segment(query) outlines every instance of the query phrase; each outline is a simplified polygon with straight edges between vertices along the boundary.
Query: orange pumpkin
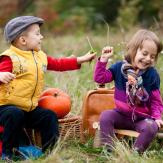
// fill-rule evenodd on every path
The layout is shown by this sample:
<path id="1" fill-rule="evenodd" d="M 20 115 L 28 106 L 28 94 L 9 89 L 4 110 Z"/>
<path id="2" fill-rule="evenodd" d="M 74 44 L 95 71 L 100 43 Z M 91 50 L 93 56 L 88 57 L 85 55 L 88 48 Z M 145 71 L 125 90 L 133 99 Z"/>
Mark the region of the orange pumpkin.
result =
<path id="1" fill-rule="evenodd" d="M 69 113 L 71 108 L 71 103 L 70 96 L 61 90 L 57 88 L 49 88 L 47 89 L 42 93 L 40 98 L 38 102 L 38 106 L 40 106 L 40 107 L 54 111 L 57 115 L 58 118 L 62 118 L 63 117 Z"/>

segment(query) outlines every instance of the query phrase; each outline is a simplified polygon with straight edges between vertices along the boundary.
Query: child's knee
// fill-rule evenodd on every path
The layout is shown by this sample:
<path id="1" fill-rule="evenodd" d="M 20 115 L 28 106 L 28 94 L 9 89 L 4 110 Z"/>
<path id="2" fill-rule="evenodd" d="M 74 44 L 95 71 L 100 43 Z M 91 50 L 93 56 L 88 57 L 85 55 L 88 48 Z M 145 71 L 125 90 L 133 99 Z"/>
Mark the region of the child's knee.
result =
<path id="1" fill-rule="evenodd" d="M 150 134 L 156 134 L 158 131 L 158 127 L 155 121 L 150 119 L 145 119 L 146 122 L 144 127 L 144 131 L 148 132 Z"/>
<path id="2" fill-rule="evenodd" d="M 105 123 L 103 124 L 110 122 L 108 121 L 112 121 L 114 119 L 112 118 L 114 113 L 112 110 L 105 110 L 107 111 L 103 111 L 100 116 L 100 123 Z"/>
<path id="3" fill-rule="evenodd" d="M 55 121 L 55 123 L 58 123 L 58 119 L 56 113 L 52 111 L 47 109 L 46 112 L 46 116 L 49 122 L 50 121 Z"/>

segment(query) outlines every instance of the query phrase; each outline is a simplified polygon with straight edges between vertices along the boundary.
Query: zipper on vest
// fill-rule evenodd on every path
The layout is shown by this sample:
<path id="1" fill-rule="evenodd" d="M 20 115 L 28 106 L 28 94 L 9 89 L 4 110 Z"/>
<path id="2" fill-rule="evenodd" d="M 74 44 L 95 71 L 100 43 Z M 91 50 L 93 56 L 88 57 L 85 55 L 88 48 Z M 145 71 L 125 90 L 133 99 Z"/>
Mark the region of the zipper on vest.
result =
<path id="1" fill-rule="evenodd" d="M 31 103 L 30 112 L 33 106 L 33 100 L 32 100 L 34 96 L 36 89 L 38 81 L 38 68 L 36 60 L 34 54 L 33 50 L 32 53 L 32 54 L 36 67 L 36 82 L 35 87 L 33 93 L 31 97 Z"/>

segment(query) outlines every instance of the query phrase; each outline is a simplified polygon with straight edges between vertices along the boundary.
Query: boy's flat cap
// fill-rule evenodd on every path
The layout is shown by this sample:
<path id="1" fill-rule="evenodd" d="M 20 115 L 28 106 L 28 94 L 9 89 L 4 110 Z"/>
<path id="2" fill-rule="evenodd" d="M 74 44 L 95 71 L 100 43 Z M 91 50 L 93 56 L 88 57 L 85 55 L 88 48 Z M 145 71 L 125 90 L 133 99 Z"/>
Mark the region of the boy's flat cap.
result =
<path id="1" fill-rule="evenodd" d="M 42 25 L 44 21 L 44 20 L 38 17 L 32 16 L 19 16 L 21 17 L 17 17 L 10 20 L 6 25 L 4 29 L 4 35 L 7 41 L 8 42 L 10 43 L 18 36 L 29 26 L 36 23 L 37 24 Z"/>

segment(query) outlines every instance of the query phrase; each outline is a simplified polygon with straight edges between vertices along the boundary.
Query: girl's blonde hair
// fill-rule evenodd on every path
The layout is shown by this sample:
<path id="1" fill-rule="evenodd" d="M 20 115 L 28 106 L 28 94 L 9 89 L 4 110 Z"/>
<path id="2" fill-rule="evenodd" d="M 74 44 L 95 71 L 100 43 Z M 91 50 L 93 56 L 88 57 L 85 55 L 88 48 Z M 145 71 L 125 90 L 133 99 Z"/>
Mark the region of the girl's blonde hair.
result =
<path id="1" fill-rule="evenodd" d="M 141 29 L 140 31 L 139 29 L 128 43 L 127 46 L 127 53 L 124 57 L 127 62 L 132 63 L 133 63 L 135 57 L 137 52 L 138 48 L 142 48 L 143 41 L 147 40 L 151 40 L 156 44 L 157 48 L 157 52 L 155 60 L 157 60 L 159 52 L 160 53 L 162 49 L 162 44 L 161 42 L 155 33 L 151 31 L 145 29 Z"/>

